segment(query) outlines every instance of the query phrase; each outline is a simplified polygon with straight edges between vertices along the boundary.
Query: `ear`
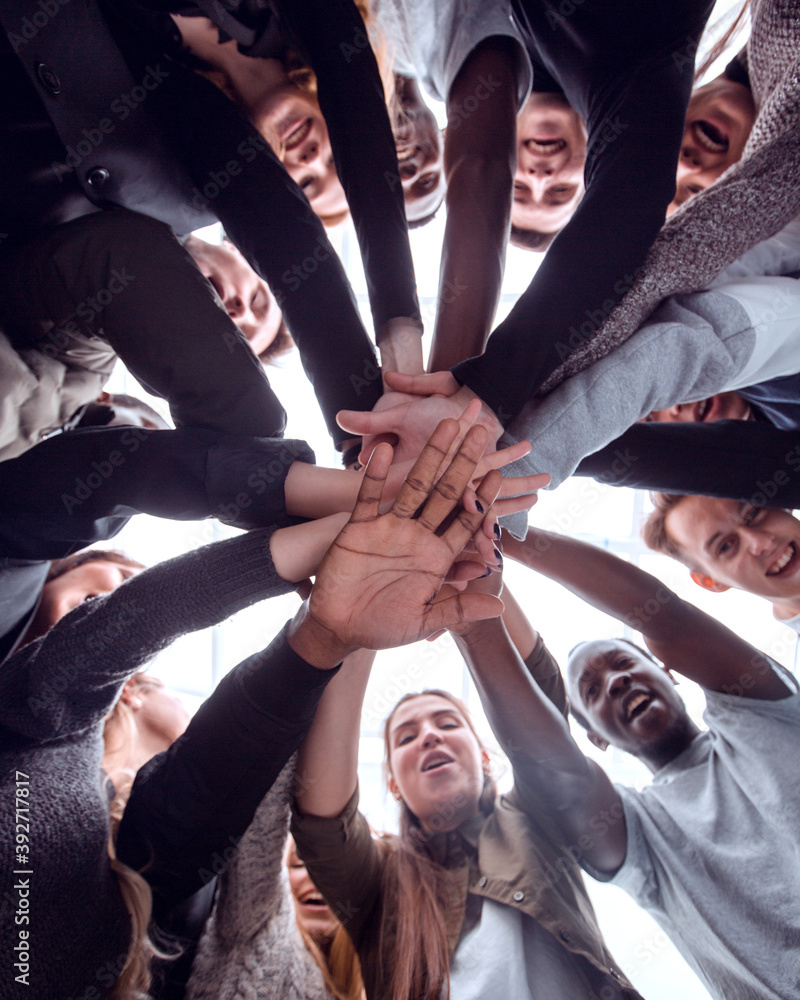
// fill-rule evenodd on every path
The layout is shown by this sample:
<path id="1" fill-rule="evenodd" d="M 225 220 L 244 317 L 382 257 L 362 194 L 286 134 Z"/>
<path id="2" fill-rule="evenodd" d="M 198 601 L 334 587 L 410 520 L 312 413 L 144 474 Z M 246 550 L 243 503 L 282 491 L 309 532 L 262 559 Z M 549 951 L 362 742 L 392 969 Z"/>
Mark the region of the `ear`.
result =
<path id="1" fill-rule="evenodd" d="M 588 740 L 596 747 L 602 751 L 606 751 L 609 745 L 608 741 L 607 741 L 592 731 L 587 732 Z"/>
<path id="2" fill-rule="evenodd" d="M 141 708 L 141 700 L 138 689 L 138 685 L 133 678 L 127 681 L 123 688 L 120 696 L 120 700 L 134 710 Z"/>
<path id="3" fill-rule="evenodd" d="M 730 587 L 716 581 L 712 578 L 697 571 L 692 571 L 690 574 L 692 580 L 699 586 L 711 592 L 720 593 L 728 591 Z"/>
<path id="4" fill-rule="evenodd" d="M 398 787 L 392 776 L 390 776 L 388 782 L 389 791 L 397 801 L 401 801 L 402 797 Z"/>
<path id="5" fill-rule="evenodd" d="M 483 769 L 484 774 L 489 774 L 491 765 L 491 759 L 487 750 L 483 750 L 481 754 L 482 763 Z"/>

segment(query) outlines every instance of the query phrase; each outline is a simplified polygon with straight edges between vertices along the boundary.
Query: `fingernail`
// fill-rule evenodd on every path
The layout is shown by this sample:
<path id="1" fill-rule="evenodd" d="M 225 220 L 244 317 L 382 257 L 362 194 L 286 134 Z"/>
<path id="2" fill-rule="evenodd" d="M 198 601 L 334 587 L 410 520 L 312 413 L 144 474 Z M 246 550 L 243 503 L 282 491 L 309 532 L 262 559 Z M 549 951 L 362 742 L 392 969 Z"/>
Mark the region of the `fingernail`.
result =
<path id="1" fill-rule="evenodd" d="M 494 553 L 497 559 L 499 567 L 502 568 L 503 564 L 503 557 L 500 551 L 495 546 Z"/>
<path id="2" fill-rule="evenodd" d="M 497 539 L 500 539 L 502 535 L 502 530 L 497 522 L 495 522 L 493 528 L 494 526 L 494 532 Z"/>
<path id="3" fill-rule="evenodd" d="M 475 502 L 477 510 L 481 513 L 485 513 L 484 509 L 482 505 L 478 499 L 476 498 Z"/>
<path id="4" fill-rule="evenodd" d="M 486 572 L 479 577 L 479 579 L 484 578 L 490 576 L 492 572 L 491 568 L 487 568 Z"/>

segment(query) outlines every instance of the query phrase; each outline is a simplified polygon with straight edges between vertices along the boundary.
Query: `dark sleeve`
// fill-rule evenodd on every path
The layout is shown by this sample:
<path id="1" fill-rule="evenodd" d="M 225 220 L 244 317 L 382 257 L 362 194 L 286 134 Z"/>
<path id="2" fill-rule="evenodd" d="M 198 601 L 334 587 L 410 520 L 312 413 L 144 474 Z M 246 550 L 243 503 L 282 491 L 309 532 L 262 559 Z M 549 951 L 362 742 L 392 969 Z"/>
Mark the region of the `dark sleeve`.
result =
<path id="1" fill-rule="evenodd" d="M 686 423 L 657 424 L 639 423 L 600 451 L 582 460 L 575 475 L 589 476 L 605 483 L 667 492 L 697 494 L 790 508 L 800 507 L 800 436 L 797 430 L 780 430 L 765 422 L 729 420 L 708 424 Z"/>
<path id="2" fill-rule="evenodd" d="M 528 671 L 543 693 L 566 718 L 570 708 L 562 675 L 557 662 L 548 649 L 540 636 L 531 653 L 524 662 Z"/>
<path id="3" fill-rule="evenodd" d="M 154 891 L 154 916 L 202 887 L 220 870 L 252 820 L 255 810 L 311 725 L 319 697 L 336 670 L 319 670 L 308 665 L 289 647 L 284 629 L 267 649 L 243 661 L 223 679 L 192 720 L 185 734 L 167 751 L 156 756 L 139 771 L 121 824 L 117 844 L 117 857 L 146 876 Z"/>
<path id="4" fill-rule="evenodd" d="M 554 241 L 531 282 L 506 319 L 494 330 L 483 356 L 467 360 L 453 369 L 454 376 L 476 392 L 506 426 L 573 350 L 592 338 L 633 284 L 636 273 L 664 221 L 666 209 L 675 192 L 675 171 L 692 77 L 690 59 L 688 68 L 667 54 L 638 66 L 611 88 L 598 93 L 590 112 L 585 176 L 586 192 L 571 221 Z"/>
<path id="5" fill-rule="evenodd" d="M 30 643 L 6 661 L 0 671 L 0 726 L 30 740 L 62 739 L 100 723 L 118 697 L 121 684 L 178 636 L 214 625 L 259 600 L 291 591 L 295 585 L 282 580 L 276 573 L 269 551 L 270 529 L 262 529 L 196 549 L 140 573 L 109 594 L 85 601 L 67 614 L 43 636 Z"/>
<path id="6" fill-rule="evenodd" d="M 337 172 L 342 183 L 358 237 L 375 329 L 393 317 L 408 317 L 421 322 L 395 145 L 388 117 L 380 75 L 361 16 L 352 0 L 279 0 L 281 15 L 300 43 L 317 77 L 319 104 L 329 132 Z"/>
<path id="7" fill-rule="evenodd" d="M 339 408 L 371 409 L 382 391 L 375 352 L 360 318 L 355 298 L 341 263 L 300 188 L 292 180 L 267 143 L 241 110 L 209 81 L 177 66 L 154 95 L 172 123 L 179 147 L 197 186 L 194 208 L 211 209 L 254 270 L 268 282 L 282 310 L 334 441 L 340 443 L 353 435 L 341 430 L 334 420 Z M 191 223 L 192 208 L 187 205 L 187 219 Z"/>
<path id="8" fill-rule="evenodd" d="M 18 559 L 55 559 L 118 533 L 132 514 L 143 513 L 180 520 L 194 520 L 212 517 L 243 528 L 292 523 L 285 509 L 284 483 L 293 460 L 314 462 L 313 453 L 303 441 L 266 438 L 248 438 L 190 429 L 166 431 L 127 427 L 108 427 L 73 431 L 54 436 L 18 457 L 0 464 L 0 555 Z"/>

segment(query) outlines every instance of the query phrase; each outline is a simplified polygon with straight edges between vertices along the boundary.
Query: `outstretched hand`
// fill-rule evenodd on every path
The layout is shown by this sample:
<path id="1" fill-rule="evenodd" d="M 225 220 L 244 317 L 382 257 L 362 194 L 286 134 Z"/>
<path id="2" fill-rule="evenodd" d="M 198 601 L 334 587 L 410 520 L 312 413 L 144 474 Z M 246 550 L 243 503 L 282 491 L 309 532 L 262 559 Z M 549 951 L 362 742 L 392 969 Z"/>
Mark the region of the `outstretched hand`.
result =
<path id="1" fill-rule="evenodd" d="M 355 648 L 388 648 L 410 643 L 456 623 L 500 616 L 503 602 L 487 594 L 439 594 L 445 575 L 469 539 L 479 530 L 485 514 L 457 507 L 488 442 L 485 428 L 472 426 L 443 475 L 435 481 L 460 430 L 456 420 L 445 420 L 435 429 L 387 514 L 378 513 L 384 485 L 392 459 L 392 448 L 382 443 L 371 457 L 353 514 L 322 562 L 310 597 L 291 625 L 289 643 L 308 662 L 320 667 L 333 666 Z M 483 509 L 488 512 L 501 484 L 500 473 L 491 470 L 476 491 Z"/>
<path id="2" fill-rule="evenodd" d="M 385 381 L 396 394 L 387 392 L 385 401 L 378 403 L 373 411 L 341 410 L 336 417 L 341 428 L 364 437 L 360 460 L 365 462 L 378 442 L 392 435 L 398 440 L 393 460 L 399 463 L 415 459 L 438 423 L 445 418 L 458 419 L 467 405 L 478 397 L 466 386 L 460 386 L 449 372 L 432 375 L 405 375 L 395 372 L 386 372 Z M 488 432 L 489 450 L 494 451 L 503 429 L 496 415 L 483 403 L 478 416 L 478 423 L 484 426 Z M 395 398 L 403 400 L 386 408 Z"/>

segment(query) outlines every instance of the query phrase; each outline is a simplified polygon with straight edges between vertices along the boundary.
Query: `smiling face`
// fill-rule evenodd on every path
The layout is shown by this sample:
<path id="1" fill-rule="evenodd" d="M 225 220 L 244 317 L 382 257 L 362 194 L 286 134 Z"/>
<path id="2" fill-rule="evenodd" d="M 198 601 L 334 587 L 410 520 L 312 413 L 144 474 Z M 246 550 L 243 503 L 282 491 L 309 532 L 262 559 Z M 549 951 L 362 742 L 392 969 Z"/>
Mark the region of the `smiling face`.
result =
<path id="1" fill-rule="evenodd" d="M 316 214 L 322 218 L 333 217 L 348 211 L 344 190 L 337 175 L 327 126 L 315 96 L 288 83 L 273 91 L 254 117 L 256 126 L 268 136 L 274 135 L 280 144 L 284 166 L 294 181 L 304 192 Z"/>
<path id="2" fill-rule="evenodd" d="M 581 644 L 571 653 L 567 673 L 570 698 L 590 725 L 589 738 L 603 749 L 610 744 L 638 756 L 654 769 L 662 766 L 685 749 L 696 731 L 676 690 L 669 672 L 629 644 L 616 640 L 598 640 Z"/>
<path id="3" fill-rule="evenodd" d="M 711 422 L 728 419 L 748 419 L 750 414 L 750 406 L 737 392 L 729 391 L 711 396 L 706 399 L 690 403 L 677 404 L 665 409 L 653 411 L 644 418 L 644 422 Z"/>
<path id="4" fill-rule="evenodd" d="M 294 841 L 290 836 L 287 846 L 286 861 L 290 886 L 295 902 L 297 918 L 311 938 L 321 946 L 331 941 L 339 926 L 339 922 L 312 881 L 304 863 L 298 855 Z"/>
<path id="5" fill-rule="evenodd" d="M 665 531 L 698 570 L 691 575 L 696 582 L 710 590 L 722 590 L 733 587 L 767 598 L 777 605 L 800 606 L 800 522 L 786 511 L 777 508 L 759 507 L 737 501 L 696 496 L 686 496 L 665 517 Z"/>
<path id="6" fill-rule="evenodd" d="M 453 702 L 437 694 L 423 694 L 402 702 L 389 718 L 387 734 L 390 791 L 402 799 L 427 832 L 444 832 L 456 829 L 460 824 L 478 813 L 487 757 L 465 716 Z"/>
<path id="7" fill-rule="evenodd" d="M 756 110 L 750 90 L 742 84 L 734 82 L 722 76 L 695 90 L 689 102 L 676 179 L 676 195 L 668 209 L 668 215 L 694 195 L 709 186 L 730 166 L 740 159 L 756 117 Z"/>
<path id="8" fill-rule="evenodd" d="M 443 165 L 443 146 L 441 134 L 433 113 L 421 102 L 404 107 L 403 121 L 395 130 L 395 140 L 399 172 L 403 189 L 407 220 L 412 221 L 424 219 L 436 210 L 444 198 L 446 187 Z"/>
<path id="9" fill-rule="evenodd" d="M 268 285 L 250 266 L 238 250 L 230 243 L 226 241 L 219 245 L 210 244 L 191 235 L 185 242 L 186 249 L 190 253 L 202 274 L 210 281 L 230 317 L 243 333 L 255 354 L 259 355 L 271 345 L 281 326 L 282 314 Z"/>
<path id="10" fill-rule="evenodd" d="M 517 164 L 512 211 L 512 224 L 519 229 L 551 233 L 560 230 L 572 216 L 584 192 L 583 173 L 586 151 L 586 133 L 582 119 L 559 94 L 532 94 L 517 120 Z"/>

